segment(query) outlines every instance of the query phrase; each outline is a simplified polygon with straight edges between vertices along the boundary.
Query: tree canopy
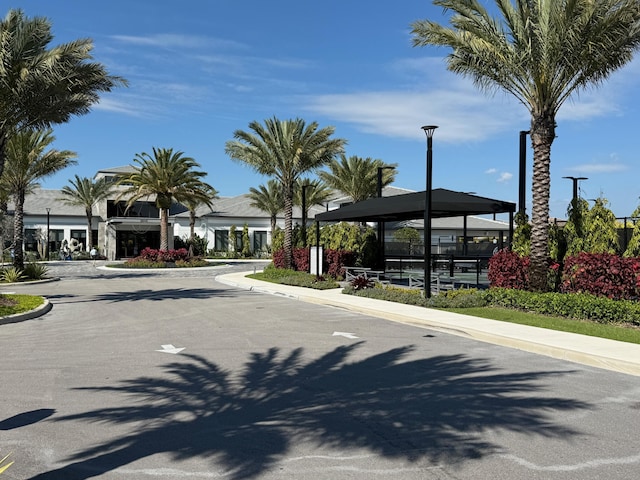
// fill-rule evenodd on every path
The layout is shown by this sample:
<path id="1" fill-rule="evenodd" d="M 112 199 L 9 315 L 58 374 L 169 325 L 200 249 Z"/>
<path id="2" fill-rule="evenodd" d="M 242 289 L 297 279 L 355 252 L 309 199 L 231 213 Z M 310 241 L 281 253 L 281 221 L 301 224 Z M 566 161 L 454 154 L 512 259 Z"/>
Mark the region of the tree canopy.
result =
<path id="1" fill-rule="evenodd" d="M 484 91 L 502 90 L 511 94 L 528 109 L 531 119 L 530 136 L 534 153 L 532 189 L 533 195 L 531 244 L 531 287 L 536 290 L 545 290 L 547 283 L 547 274 L 551 146 L 556 136 L 556 116 L 560 108 L 574 93 L 601 83 L 613 72 L 629 62 L 640 45 L 640 2 L 633 0 L 494 0 L 499 16 L 492 17 L 482 2 L 466 0 L 434 0 L 435 4 L 452 13 L 447 17 L 451 26 L 444 26 L 430 20 L 415 21 L 412 25 L 413 42 L 415 46 L 443 46 L 452 49 L 446 58 L 448 70 L 472 79 Z"/>
<path id="2" fill-rule="evenodd" d="M 43 17 L 27 18 L 20 9 L 12 9 L 0 23 L 0 176 L 4 168 L 7 141 L 14 133 L 27 129 L 46 129 L 53 125 L 68 122 L 72 116 L 89 113 L 91 106 L 99 101 L 100 93 L 110 91 L 117 86 L 127 85 L 126 79 L 109 74 L 103 65 L 94 61 L 91 55 L 93 44 L 91 39 L 81 39 L 54 46 L 49 46 L 53 39 L 51 22 Z"/>

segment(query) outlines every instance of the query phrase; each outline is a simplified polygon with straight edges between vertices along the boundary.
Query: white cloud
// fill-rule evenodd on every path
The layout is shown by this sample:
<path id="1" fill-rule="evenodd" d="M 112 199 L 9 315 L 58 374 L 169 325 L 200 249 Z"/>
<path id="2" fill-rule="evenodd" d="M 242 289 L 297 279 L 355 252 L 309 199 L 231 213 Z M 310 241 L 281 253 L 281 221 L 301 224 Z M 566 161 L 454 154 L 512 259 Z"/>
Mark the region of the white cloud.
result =
<path id="1" fill-rule="evenodd" d="M 501 172 L 497 180 L 499 183 L 507 182 L 512 179 L 513 175 L 512 173 L 506 172 Z"/>
<path id="2" fill-rule="evenodd" d="M 126 35 L 114 35 L 110 37 L 117 41 L 131 45 L 166 48 L 202 48 L 215 46 L 223 48 L 246 48 L 246 46 L 238 42 L 230 40 L 202 36 L 182 34 L 155 34 L 153 35 L 140 36 Z"/>
<path id="3" fill-rule="evenodd" d="M 612 173 L 624 171 L 628 170 L 630 168 L 628 166 L 620 163 L 589 163 L 587 164 L 582 164 L 571 167 L 567 167 L 566 170 L 572 172 L 585 173 Z"/>
<path id="4" fill-rule="evenodd" d="M 493 174 L 497 173 L 498 170 L 495 168 L 491 168 L 487 170 L 483 173 L 488 174 Z"/>
<path id="5" fill-rule="evenodd" d="M 521 110 L 514 106 L 462 90 L 438 89 L 423 93 L 386 91 L 323 95 L 307 98 L 306 108 L 315 113 L 327 116 L 331 119 L 353 123 L 365 132 L 406 139 L 424 139 L 424 133 L 419 127 L 425 124 L 435 124 L 442 128 L 436 133 L 439 142 L 480 141 L 511 128 L 514 123 L 520 123 Z"/>
<path id="6" fill-rule="evenodd" d="M 418 59 L 400 59 L 390 66 L 393 73 L 404 81 L 399 90 L 379 91 L 365 91 L 319 95 L 306 99 L 306 108 L 311 112 L 323 115 L 334 121 L 343 121 L 353 124 L 362 131 L 396 138 L 423 139 L 424 135 L 419 126 L 426 123 L 439 125 L 441 129 L 436 134 L 439 142 L 468 142 L 481 141 L 514 129 L 514 125 L 526 126 L 530 120 L 528 110 L 511 96 L 500 91 L 492 95 L 477 89 L 470 80 L 447 71 L 442 58 L 426 57 Z M 574 96 L 562 106 L 558 114 L 558 121 L 581 121 L 621 113 L 620 103 L 625 87 L 630 88 L 629 78 L 640 68 L 640 61 L 636 61 L 616 74 L 611 80 L 597 89 L 588 90 Z"/>

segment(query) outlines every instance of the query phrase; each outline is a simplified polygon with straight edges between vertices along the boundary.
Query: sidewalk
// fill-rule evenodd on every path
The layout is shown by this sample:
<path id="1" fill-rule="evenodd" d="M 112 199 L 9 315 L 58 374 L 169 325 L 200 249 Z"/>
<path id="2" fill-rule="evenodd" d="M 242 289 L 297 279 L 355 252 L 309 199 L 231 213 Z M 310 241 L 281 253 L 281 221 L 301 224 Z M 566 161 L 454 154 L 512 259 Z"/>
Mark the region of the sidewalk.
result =
<path id="1" fill-rule="evenodd" d="M 342 294 L 341 289 L 319 290 L 269 283 L 247 278 L 246 275 L 253 272 L 241 272 L 216 276 L 216 280 L 225 284 L 264 293 L 280 295 L 307 302 L 338 307 L 392 321 L 466 337 L 477 340 L 587 365 L 633 375 L 640 376 L 640 345 L 593 337 L 497 321 L 432 309 Z"/>

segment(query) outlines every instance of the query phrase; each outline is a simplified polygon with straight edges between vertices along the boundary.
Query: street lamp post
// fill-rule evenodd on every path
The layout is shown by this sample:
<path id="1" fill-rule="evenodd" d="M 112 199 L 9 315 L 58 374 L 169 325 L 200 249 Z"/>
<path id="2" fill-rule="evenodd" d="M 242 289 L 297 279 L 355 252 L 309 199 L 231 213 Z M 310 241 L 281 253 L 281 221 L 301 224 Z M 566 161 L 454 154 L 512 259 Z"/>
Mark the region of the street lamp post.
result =
<path id="1" fill-rule="evenodd" d="M 432 177 L 432 139 L 434 132 L 437 126 L 422 126 L 427 138 L 426 169 L 426 188 L 425 197 L 424 220 L 424 290 L 425 298 L 430 298 L 431 294 L 431 223 Z"/>
<path id="2" fill-rule="evenodd" d="M 564 179 L 568 179 L 572 181 L 573 183 L 573 192 L 572 201 L 575 209 L 576 206 L 577 208 L 577 202 L 579 197 L 578 192 L 578 182 L 582 180 L 588 180 L 588 178 L 586 177 L 579 177 L 565 176 Z"/>
<path id="3" fill-rule="evenodd" d="M 50 208 L 46 208 L 47 214 L 47 231 L 46 236 L 45 255 L 45 260 L 49 260 L 50 237 Z"/>
<path id="4" fill-rule="evenodd" d="M 522 216 L 524 218 L 526 208 L 525 203 L 526 175 L 526 137 L 531 131 L 520 131 L 519 144 L 519 212 Z"/>
<path id="5" fill-rule="evenodd" d="M 302 211 L 302 224 L 301 233 L 302 237 L 303 245 L 306 249 L 307 244 L 306 233 L 307 214 L 306 211 L 306 189 L 311 185 L 305 184 L 307 185 L 302 185 L 301 205 Z"/>

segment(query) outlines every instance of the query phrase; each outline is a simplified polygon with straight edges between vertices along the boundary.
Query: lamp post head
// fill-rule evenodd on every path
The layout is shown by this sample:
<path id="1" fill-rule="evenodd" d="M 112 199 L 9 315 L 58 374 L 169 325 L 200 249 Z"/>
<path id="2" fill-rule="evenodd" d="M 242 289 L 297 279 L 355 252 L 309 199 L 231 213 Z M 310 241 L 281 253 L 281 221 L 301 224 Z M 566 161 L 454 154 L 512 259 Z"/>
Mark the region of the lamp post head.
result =
<path id="1" fill-rule="evenodd" d="M 436 128 L 437 130 L 438 126 L 430 125 L 428 126 L 423 126 L 421 127 L 424 131 L 427 137 L 428 138 L 432 138 L 433 135 Z"/>
<path id="2" fill-rule="evenodd" d="M 574 180 L 572 181 L 584 180 L 588 180 L 588 178 L 586 177 L 577 177 L 569 176 L 565 176 L 561 178 L 567 179 Z"/>

